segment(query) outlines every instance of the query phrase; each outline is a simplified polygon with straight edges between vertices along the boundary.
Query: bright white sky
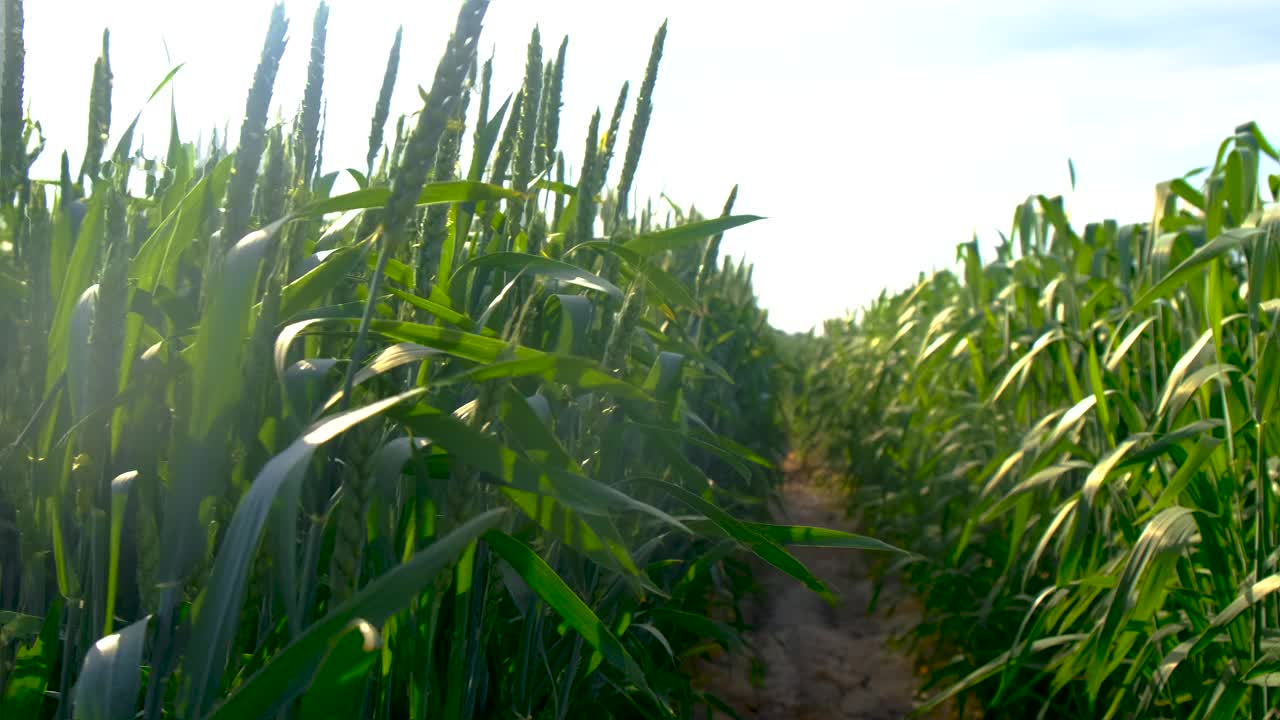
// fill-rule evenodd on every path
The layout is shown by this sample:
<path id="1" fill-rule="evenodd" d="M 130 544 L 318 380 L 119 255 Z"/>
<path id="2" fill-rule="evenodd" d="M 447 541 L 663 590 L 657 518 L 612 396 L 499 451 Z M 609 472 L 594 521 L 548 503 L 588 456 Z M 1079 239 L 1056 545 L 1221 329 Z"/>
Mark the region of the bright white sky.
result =
<path id="1" fill-rule="evenodd" d="M 667 195 L 714 215 L 733 183 L 742 185 L 736 211 L 769 217 L 726 235 L 726 251 L 754 262 L 757 292 L 775 327 L 800 332 L 866 304 L 884 288 L 901 289 L 922 272 L 952 265 L 955 245 L 977 233 L 989 248 L 1010 225 L 1014 206 L 1033 193 L 1068 194 L 1068 209 L 1080 223 L 1111 217 L 1128 222 L 1149 218 L 1155 183 L 1212 162 L 1218 144 L 1236 125 L 1253 119 L 1280 141 L 1280 58 L 1273 50 L 1280 19 L 1270 1 L 1224 0 L 1213 4 L 1188 0 L 1025 0 L 856 2 L 721 0 L 492 0 L 482 40 L 483 51 L 495 48 L 495 82 L 502 95 L 519 89 L 529 31 L 540 23 L 546 55 L 570 35 L 561 144 L 571 165 L 579 164 L 587 120 L 598 105 L 608 114 L 624 79 L 637 90 L 654 32 L 665 17 L 671 22 L 637 186 L 641 196 Z M 174 82 L 184 136 L 239 120 L 269 18 L 270 0 L 38 0 L 26 2 L 27 99 L 52 148 L 69 149 L 74 170 L 83 154 L 88 89 L 102 29 L 109 26 L 115 87 L 113 139 L 174 63 L 187 63 Z M 368 125 L 395 27 L 405 24 L 405 45 L 392 117 L 420 106 L 415 85 L 428 85 L 461 0 L 332 0 L 325 91 L 329 104 L 325 169 L 363 168 Z M 289 0 L 290 40 L 274 102 L 290 117 L 301 100 L 314 0 Z M 159 98 L 143 115 L 147 147 L 157 152 L 167 142 L 168 98 Z M 56 154 L 50 151 L 36 171 L 56 177 Z M 1068 157 L 1075 161 L 1079 190 L 1069 194 Z"/>

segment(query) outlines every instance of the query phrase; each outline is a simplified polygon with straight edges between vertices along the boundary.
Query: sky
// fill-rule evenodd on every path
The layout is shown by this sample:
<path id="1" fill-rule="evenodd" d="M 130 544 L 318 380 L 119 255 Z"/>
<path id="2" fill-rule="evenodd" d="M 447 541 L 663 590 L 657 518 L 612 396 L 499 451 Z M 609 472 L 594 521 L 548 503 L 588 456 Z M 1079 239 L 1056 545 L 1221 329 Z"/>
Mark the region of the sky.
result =
<path id="1" fill-rule="evenodd" d="M 638 88 L 654 33 L 665 18 L 670 25 L 636 186 L 637 195 L 717 214 L 731 186 L 741 186 L 735 211 L 767 218 L 727 233 L 723 251 L 753 263 L 756 292 L 776 328 L 803 332 L 864 306 L 885 290 L 903 290 L 922 273 L 954 266 L 955 246 L 976 236 L 989 249 L 1011 225 L 1014 207 L 1032 194 L 1065 195 L 1068 213 L 1078 224 L 1110 218 L 1133 223 L 1150 218 L 1156 183 L 1212 163 L 1219 143 L 1241 123 L 1255 120 L 1274 141 L 1280 139 L 1280 53 L 1274 50 L 1280 19 L 1271 2 L 1162 0 L 971 0 L 818 1 L 694 0 L 491 0 L 480 45 L 483 55 L 493 54 L 499 99 L 519 89 L 530 30 L 539 25 L 546 57 L 569 35 L 560 143 L 571 169 L 580 161 L 588 120 L 597 106 L 608 116 L 623 80 Z M 112 140 L 140 110 L 146 147 L 158 153 L 168 141 L 168 95 L 146 99 L 174 65 L 184 63 L 172 85 L 185 137 L 239 121 L 270 16 L 271 0 L 38 0 L 26 3 L 27 102 L 53 148 L 66 148 L 77 168 L 85 143 L 88 90 L 103 28 L 110 28 L 114 90 Z M 325 92 L 329 102 L 324 169 L 363 168 L 370 119 L 395 28 L 403 23 L 406 38 L 391 116 L 419 109 L 418 84 L 428 88 L 461 0 L 331 0 Z M 274 106 L 290 118 L 301 101 L 315 0 L 289 0 L 290 40 L 276 85 Z M 56 178 L 57 156 L 51 150 L 35 171 Z M 1068 159 L 1075 165 L 1077 188 L 1071 190 Z"/>

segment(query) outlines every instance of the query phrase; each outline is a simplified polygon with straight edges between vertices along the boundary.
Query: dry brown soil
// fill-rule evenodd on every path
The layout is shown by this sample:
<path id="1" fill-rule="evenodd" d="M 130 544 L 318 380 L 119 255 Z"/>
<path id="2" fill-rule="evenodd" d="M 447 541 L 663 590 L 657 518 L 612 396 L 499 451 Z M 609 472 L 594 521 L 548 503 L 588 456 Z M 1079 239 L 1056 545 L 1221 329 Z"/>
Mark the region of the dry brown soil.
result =
<path id="1" fill-rule="evenodd" d="M 902 591 L 891 586 L 883 592 L 881 605 L 893 605 L 893 615 L 867 612 L 872 589 L 862 552 L 804 547 L 792 549 L 795 555 L 836 593 L 841 602 L 835 609 L 791 578 L 765 564 L 755 571 L 763 590 L 745 610 L 754 629 L 745 635 L 764 667 L 753 683 L 752 658 L 741 655 L 722 655 L 699 665 L 700 685 L 720 697 L 744 718 L 759 720 L 894 720 L 906 717 L 918 703 L 918 681 L 908 657 L 890 646 L 889 638 L 914 624 L 919 612 Z M 790 471 L 783 492 L 783 507 L 775 512 L 776 522 L 854 530 L 842 510 L 840 493 L 806 472 Z"/>

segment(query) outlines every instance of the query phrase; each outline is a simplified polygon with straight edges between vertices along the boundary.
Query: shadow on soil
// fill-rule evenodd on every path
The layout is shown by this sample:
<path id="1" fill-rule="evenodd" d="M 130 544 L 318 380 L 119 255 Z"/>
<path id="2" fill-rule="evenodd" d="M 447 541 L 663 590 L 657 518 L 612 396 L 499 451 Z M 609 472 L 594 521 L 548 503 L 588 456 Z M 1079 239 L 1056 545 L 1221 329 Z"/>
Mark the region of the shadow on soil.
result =
<path id="1" fill-rule="evenodd" d="M 893 615 L 866 612 L 874 590 L 861 553 L 846 550 L 794 547 L 792 552 L 836 593 L 842 602 L 835 609 L 791 578 L 763 563 L 755 571 L 762 590 L 744 611 L 752 628 L 745 636 L 759 656 L 723 655 L 698 665 L 699 685 L 720 697 L 744 718 L 759 720 L 892 720 L 907 717 L 918 702 L 918 681 L 910 659 L 887 644 L 892 636 L 916 624 L 919 608 L 891 584 L 882 591 L 880 607 L 894 607 Z M 782 507 L 774 510 L 776 521 L 790 524 L 820 526 L 854 531 L 844 513 L 840 492 L 789 464 Z M 945 713 L 930 717 L 946 718 Z"/>

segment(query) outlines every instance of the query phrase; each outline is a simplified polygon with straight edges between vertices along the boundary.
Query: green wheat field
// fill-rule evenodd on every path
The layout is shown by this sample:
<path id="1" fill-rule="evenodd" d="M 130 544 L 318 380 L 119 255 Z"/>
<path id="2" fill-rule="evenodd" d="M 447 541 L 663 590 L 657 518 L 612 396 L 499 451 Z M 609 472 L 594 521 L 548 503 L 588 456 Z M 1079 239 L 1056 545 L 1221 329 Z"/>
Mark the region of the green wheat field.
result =
<path id="1" fill-rule="evenodd" d="M 33 176 L 35 159 L 53 155 L 24 101 L 23 0 L 0 0 L 4 19 L 0 82 L 0 719 L 677 718 L 740 716 L 688 670 L 710 651 L 748 653 L 744 607 L 765 564 L 833 604 L 837 597 L 789 549 L 801 545 L 862 552 L 876 581 L 904 583 L 922 608 L 905 644 L 923 669 L 921 715 L 946 705 L 959 718 L 1269 718 L 1280 709 L 1280 458 L 1280 178 L 1262 169 L 1280 157 L 1254 122 L 1236 128 L 1207 167 L 1158 185 L 1150 223 L 1072 225 L 1061 197 L 1032 196 L 1019 205 L 994 257 L 982 258 L 976 240 L 957 247 L 958 272 L 941 271 L 811 335 L 775 331 L 753 293 L 751 266 L 720 256 L 722 236 L 770 211 L 735 208 L 736 187 L 713 215 L 634 195 L 667 30 L 657 27 L 647 65 L 591 118 L 585 138 L 559 137 L 568 45 L 543 48 L 538 34 L 505 56 L 527 58 L 520 88 L 492 88 L 493 63 L 477 56 L 488 0 L 465 0 L 416 113 L 390 118 L 402 37 L 387 37 L 385 72 L 371 77 L 366 166 L 335 171 L 324 164 L 325 3 L 288 48 L 309 58 L 303 102 L 287 120 L 268 117 L 290 21 L 273 7 L 237 137 L 182 138 L 174 104 L 168 147 L 146 153 L 133 125 L 113 128 L 109 34 L 93 69 L 83 159 L 61 153 L 59 178 Z M 777 523 L 770 513 L 789 453 L 821 466 L 841 486 L 864 534 Z M 175 68 L 151 97 L 163 106 Z"/>

